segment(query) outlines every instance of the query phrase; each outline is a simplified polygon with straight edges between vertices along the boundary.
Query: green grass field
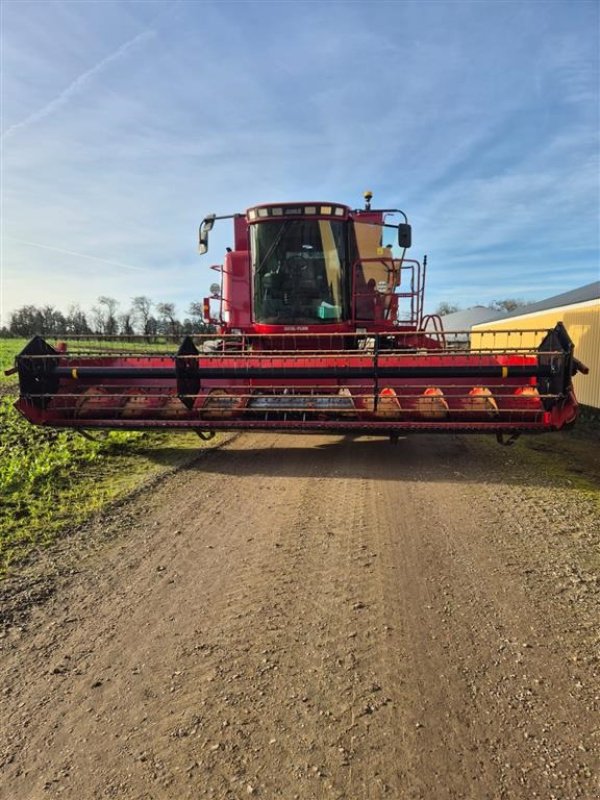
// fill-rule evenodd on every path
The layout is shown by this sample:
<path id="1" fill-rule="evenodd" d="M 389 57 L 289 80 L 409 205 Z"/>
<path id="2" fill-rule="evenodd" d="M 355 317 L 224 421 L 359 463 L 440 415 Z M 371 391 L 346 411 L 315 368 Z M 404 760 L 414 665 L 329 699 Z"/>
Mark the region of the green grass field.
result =
<path id="1" fill-rule="evenodd" d="M 6 386 L 10 385 L 14 386 L 15 390 L 17 385 L 16 376 L 5 376 L 4 372 L 13 366 L 14 356 L 23 349 L 27 340 L 23 339 L 0 339 L 0 386 Z"/>
<path id="2" fill-rule="evenodd" d="M 0 576 L 8 571 L 34 549 L 52 542 L 66 528 L 80 523 L 109 502 L 127 493 L 151 476 L 190 459 L 203 444 L 195 434 L 145 433 L 118 431 L 98 434 L 95 441 L 90 441 L 74 431 L 35 427 L 22 418 L 13 406 L 18 390 L 17 375 L 5 376 L 3 372 L 13 366 L 14 357 L 27 342 L 21 339 L 0 339 Z M 173 345 L 162 345 L 166 349 L 173 350 Z"/>

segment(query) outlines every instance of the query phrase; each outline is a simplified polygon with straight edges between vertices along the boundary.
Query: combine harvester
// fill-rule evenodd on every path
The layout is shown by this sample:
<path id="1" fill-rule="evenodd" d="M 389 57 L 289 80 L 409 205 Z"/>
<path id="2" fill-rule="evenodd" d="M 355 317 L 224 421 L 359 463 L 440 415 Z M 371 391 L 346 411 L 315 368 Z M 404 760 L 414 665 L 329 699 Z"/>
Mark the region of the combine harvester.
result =
<path id="1" fill-rule="evenodd" d="M 244 214 L 205 217 L 200 228 L 200 253 L 207 253 L 209 233 L 217 219 L 232 219 L 234 246 L 216 268 L 222 278 L 204 302 L 205 318 L 217 325 L 217 334 L 184 338 L 176 353 L 90 347 L 75 353 L 35 337 L 16 358 L 21 393 L 15 407 L 32 423 L 57 427 L 194 430 L 204 438 L 217 430 L 267 430 L 387 435 L 393 441 L 406 432 L 487 432 L 513 440 L 518 434 L 559 430 L 575 421 L 578 409 L 572 387 L 572 374 L 587 370 L 573 357 L 573 345 L 562 325 L 540 332 L 537 349 L 521 346 L 524 331 L 470 333 L 470 344 L 459 350 L 447 340 L 439 317 L 422 313 L 426 264 L 405 257 L 411 242 L 411 227 L 400 209 L 371 209 L 371 193 L 366 192 L 364 209 L 354 210 L 338 203 L 279 203 L 252 207 Z M 395 237 L 402 256 L 394 257 L 388 241 Z M 220 303 L 218 317 L 211 319 L 211 301 Z"/>

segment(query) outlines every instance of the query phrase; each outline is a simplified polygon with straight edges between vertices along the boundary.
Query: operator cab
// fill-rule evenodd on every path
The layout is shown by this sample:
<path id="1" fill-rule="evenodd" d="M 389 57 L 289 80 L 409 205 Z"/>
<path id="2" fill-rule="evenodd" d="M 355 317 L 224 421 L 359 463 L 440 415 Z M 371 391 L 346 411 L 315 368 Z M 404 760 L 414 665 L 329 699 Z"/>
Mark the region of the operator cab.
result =
<path id="1" fill-rule="evenodd" d="M 247 219 L 249 223 L 254 305 L 254 322 L 264 324 L 300 324 L 313 325 L 342 322 L 348 318 L 347 222 L 351 209 L 337 204 L 288 204 L 284 205 L 263 205 L 248 210 Z"/>
<path id="2" fill-rule="evenodd" d="M 234 248 L 227 248 L 224 264 L 212 266 L 221 272 L 221 287 L 204 301 L 205 318 L 230 330 L 266 333 L 281 330 L 324 331 L 350 331 L 356 328 L 393 330 L 399 326 L 413 327 L 418 324 L 421 314 L 423 286 L 419 263 L 405 258 L 406 249 L 410 247 L 411 231 L 404 212 L 397 209 L 371 209 L 371 192 L 366 192 L 364 209 L 354 209 L 338 203 L 310 202 L 261 204 L 250 208 L 243 214 L 205 217 L 199 231 L 199 253 L 207 252 L 209 234 L 216 220 L 233 218 Z M 212 318 L 210 312 L 211 301 L 220 300 L 219 317 Z M 393 228 L 401 258 L 395 257 L 390 244 Z M 399 213 L 405 222 L 391 223 L 389 217 Z"/>

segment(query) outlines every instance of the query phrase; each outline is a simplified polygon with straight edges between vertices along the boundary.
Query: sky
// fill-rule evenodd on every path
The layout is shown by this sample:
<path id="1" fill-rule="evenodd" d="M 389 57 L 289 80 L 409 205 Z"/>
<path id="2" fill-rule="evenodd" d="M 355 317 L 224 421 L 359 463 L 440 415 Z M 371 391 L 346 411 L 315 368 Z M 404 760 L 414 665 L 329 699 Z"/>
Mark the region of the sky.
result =
<path id="1" fill-rule="evenodd" d="M 174 302 L 180 312 L 205 295 L 216 274 L 210 270 L 231 242 L 230 222 L 216 224 L 208 256 L 197 255 L 197 226 L 206 213 L 230 214 L 267 201 L 326 200 L 361 207 L 363 190 L 374 191 L 373 207 L 402 207 L 413 226 L 412 258 L 428 254 L 427 310 L 444 301 L 467 307 L 509 297 L 535 301 L 599 279 L 599 2 L 583 0 L 363 2 L 284 0 L 128 2 L 35 2 L 4 0 L 1 5 L 1 227 L 0 326 L 22 304 L 91 307 L 100 294 L 117 298 L 125 309 L 134 295 L 146 294 L 158 302 Z"/>

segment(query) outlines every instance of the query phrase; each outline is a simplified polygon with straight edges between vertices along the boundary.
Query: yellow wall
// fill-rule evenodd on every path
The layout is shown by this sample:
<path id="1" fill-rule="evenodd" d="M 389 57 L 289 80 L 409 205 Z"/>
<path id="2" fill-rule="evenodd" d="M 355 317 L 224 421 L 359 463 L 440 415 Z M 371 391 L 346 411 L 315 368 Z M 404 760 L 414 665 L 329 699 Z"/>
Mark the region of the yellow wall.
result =
<path id="1" fill-rule="evenodd" d="M 522 330 L 551 329 L 561 320 L 575 346 L 575 356 L 591 370 L 588 375 L 577 374 L 574 379 L 574 387 L 578 401 L 582 404 L 600 409 L 600 298 L 592 301 L 543 311 L 488 323 L 473 326 L 472 345 L 476 347 L 537 347 L 542 337 L 541 333 L 506 334 L 486 332 L 516 329 Z"/>

